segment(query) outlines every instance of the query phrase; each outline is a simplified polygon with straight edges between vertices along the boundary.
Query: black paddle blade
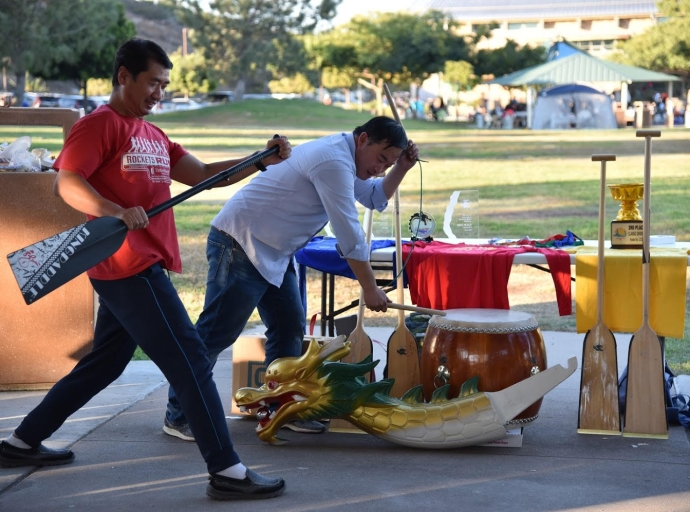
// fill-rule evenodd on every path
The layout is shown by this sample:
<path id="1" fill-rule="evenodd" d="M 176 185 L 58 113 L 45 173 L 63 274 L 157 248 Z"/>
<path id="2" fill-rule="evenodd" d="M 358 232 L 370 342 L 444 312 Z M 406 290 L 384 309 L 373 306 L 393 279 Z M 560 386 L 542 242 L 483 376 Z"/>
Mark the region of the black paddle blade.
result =
<path id="1" fill-rule="evenodd" d="M 128 229 L 123 221 L 114 217 L 100 217 L 25 247 L 7 255 L 10 266 L 27 305 L 31 304 L 84 272 L 113 254 L 120 248 L 126 237 Z"/>

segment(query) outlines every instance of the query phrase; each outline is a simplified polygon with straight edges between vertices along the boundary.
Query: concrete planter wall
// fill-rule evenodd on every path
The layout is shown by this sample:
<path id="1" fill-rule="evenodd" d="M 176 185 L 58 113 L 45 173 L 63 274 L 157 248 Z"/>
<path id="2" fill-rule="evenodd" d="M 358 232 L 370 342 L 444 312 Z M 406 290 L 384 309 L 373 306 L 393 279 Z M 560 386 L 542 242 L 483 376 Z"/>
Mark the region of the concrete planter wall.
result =
<path id="1" fill-rule="evenodd" d="M 25 304 L 6 258 L 7 254 L 84 222 L 85 216 L 70 207 L 52 193 L 55 172 L 38 173 L 32 172 L 23 173 L 3 172 L 0 176 L 0 390 L 47 389 L 70 371 L 81 357 L 91 349 L 93 338 L 94 312 L 94 293 L 87 276 L 83 274 L 30 306 Z M 0 113 L 0 124 L 62 125 L 65 135 L 80 113 L 75 110 L 68 110 L 61 115 L 56 109 L 2 109 Z M 51 111 L 41 118 L 41 110 Z"/>

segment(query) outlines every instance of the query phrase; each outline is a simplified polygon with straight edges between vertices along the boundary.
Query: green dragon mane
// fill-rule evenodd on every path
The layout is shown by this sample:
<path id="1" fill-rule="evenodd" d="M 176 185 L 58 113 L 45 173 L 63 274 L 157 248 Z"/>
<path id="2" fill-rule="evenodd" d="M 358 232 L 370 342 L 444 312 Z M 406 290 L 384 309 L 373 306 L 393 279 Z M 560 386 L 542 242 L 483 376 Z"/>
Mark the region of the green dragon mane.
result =
<path id="1" fill-rule="evenodd" d="M 368 383 L 365 377 L 376 367 L 379 361 L 372 361 L 372 356 L 368 356 L 359 363 L 349 363 L 326 361 L 317 369 L 318 379 L 324 379 L 323 387 L 328 389 L 329 401 L 316 416 L 335 418 L 345 415 L 364 405 L 396 405 L 402 403 L 424 403 L 422 385 L 415 386 L 404 394 L 400 399 L 389 396 L 395 379 L 385 379 L 376 382 Z M 462 384 L 459 396 L 463 397 L 477 392 L 478 377 L 474 377 Z M 430 401 L 432 403 L 448 400 L 449 385 L 445 385 L 435 390 Z"/>

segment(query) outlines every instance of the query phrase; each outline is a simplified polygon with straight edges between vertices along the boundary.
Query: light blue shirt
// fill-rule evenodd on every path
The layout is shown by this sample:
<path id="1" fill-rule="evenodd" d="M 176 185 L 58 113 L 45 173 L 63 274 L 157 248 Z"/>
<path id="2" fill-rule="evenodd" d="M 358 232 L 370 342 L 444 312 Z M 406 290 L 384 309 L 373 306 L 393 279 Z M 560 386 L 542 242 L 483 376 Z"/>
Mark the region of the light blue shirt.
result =
<path id="1" fill-rule="evenodd" d="M 339 133 L 305 143 L 293 148 L 291 157 L 279 164 L 270 166 L 266 172 L 260 173 L 229 199 L 211 224 L 216 228 L 230 235 L 240 244 L 255 267 L 268 282 L 279 287 L 294 253 L 304 246 L 330 221 L 342 257 L 362 261 L 369 261 L 369 251 L 359 219 L 355 199 L 369 209 L 384 210 L 388 203 L 381 178 L 362 180 L 356 177 L 354 137 L 352 133 Z"/>

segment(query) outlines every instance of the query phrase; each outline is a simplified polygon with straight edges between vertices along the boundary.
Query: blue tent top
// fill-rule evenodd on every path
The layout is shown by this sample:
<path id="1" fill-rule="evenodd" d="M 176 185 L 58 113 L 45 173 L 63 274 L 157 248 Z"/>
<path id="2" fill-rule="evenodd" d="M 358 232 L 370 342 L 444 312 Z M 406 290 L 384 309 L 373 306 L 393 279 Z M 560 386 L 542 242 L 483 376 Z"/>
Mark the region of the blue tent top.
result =
<path id="1" fill-rule="evenodd" d="M 545 90 L 540 93 L 540 96 L 553 96 L 566 94 L 581 93 L 600 94 L 604 94 L 604 93 L 592 87 L 580 84 L 567 84 L 553 87 Z"/>
<path id="2" fill-rule="evenodd" d="M 547 62 L 564 58 L 577 53 L 586 53 L 566 41 L 562 40 L 556 42 L 549 48 L 548 53 L 546 59 Z"/>

